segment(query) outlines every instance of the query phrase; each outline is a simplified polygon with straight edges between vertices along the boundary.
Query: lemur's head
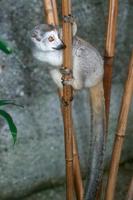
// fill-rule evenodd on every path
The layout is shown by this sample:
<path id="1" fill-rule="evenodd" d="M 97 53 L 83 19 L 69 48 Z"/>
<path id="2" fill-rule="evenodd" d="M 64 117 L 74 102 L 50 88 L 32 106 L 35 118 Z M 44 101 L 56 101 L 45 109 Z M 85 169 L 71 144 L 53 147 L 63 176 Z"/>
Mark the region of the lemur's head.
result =
<path id="1" fill-rule="evenodd" d="M 37 25 L 31 32 L 30 37 L 35 46 L 38 50 L 46 52 L 58 50 L 58 51 L 64 49 L 66 47 L 62 40 L 60 38 L 59 32 L 57 27 L 51 26 L 53 25 L 39 24 L 41 25 Z"/>

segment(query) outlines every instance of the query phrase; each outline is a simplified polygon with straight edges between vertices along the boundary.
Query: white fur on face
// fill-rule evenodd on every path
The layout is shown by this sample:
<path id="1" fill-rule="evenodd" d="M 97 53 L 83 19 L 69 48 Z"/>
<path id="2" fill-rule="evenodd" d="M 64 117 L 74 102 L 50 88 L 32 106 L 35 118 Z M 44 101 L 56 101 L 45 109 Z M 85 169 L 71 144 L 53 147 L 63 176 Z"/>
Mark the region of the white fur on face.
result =
<path id="1" fill-rule="evenodd" d="M 45 51 L 47 52 L 41 51 L 36 50 L 38 49 L 33 49 L 33 56 L 38 60 L 42 62 L 44 62 L 50 64 L 50 65 L 59 67 L 60 66 L 63 64 L 63 52 L 62 50 L 58 51 L 59 50 L 49 51 Z"/>
<path id="2" fill-rule="evenodd" d="M 63 61 L 63 47 L 65 48 L 63 43 L 61 39 L 59 37 L 58 31 L 55 29 L 49 30 L 45 29 L 44 31 L 44 25 L 39 25 L 35 27 L 31 33 L 31 40 L 34 45 L 32 45 L 32 48 L 33 56 L 37 59 L 43 62 L 49 63 L 50 65 L 57 66 L 61 66 Z"/>
<path id="3" fill-rule="evenodd" d="M 53 31 L 46 32 L 44 33 L 39 30 L 38 30 L 34 29 L 36 30 L 32 33 L 31 39 L 36 47 L 40 50 L 43 51 L 55 51 L 55 50 L 58 46 L 62 44 L 62 42 L 58 35 L 58 33 L 56 29 L 52 30 Z"/>

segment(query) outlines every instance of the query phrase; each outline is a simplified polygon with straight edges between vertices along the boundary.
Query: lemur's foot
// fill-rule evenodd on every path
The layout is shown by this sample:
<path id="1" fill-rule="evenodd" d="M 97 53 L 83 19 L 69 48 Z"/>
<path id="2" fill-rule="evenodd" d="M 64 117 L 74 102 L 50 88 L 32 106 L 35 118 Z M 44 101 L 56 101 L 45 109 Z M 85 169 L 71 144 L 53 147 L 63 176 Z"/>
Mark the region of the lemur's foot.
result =
<path id="1" fill-rule="evenodd" d="M 71 85 L 72 86 L 74 90 L 79 90 L 83 88 L 83 85 L 81 81 L 77 80 L 76 80 L 73 78 L 69 80 L 63 80 L 62 83 L 64 85 Z"/>
<path id="2" fill-rule="evenodd" d="M 62 84 L 65 85 L 69 85 L 73 86 L 74 79 L 69 79 L 71 80 L 62 80 Z"/>

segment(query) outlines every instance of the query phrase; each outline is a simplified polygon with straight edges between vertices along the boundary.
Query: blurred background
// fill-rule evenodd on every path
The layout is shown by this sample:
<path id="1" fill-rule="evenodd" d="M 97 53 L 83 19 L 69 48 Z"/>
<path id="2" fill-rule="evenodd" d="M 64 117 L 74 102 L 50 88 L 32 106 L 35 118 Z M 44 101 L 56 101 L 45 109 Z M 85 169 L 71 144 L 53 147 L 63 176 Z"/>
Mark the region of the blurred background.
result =
<path id="1" fill-rule="evenodd" d="M 63 126 L 60 109 L 60 103 L 57 94 L 57 89 L 49 76 L 47 66 L 34 60 L 31 54 L 28 32 L 36 25 L 44 22 L 44 17 L 43 0 L 0 0 L 0 39 L 4 39 L 12 47 L 14 51 L 11 55 L 7 55 L 0 51 L 0 99 L 14 99 L 20 104 L 24 105 L 24 110 L 23 108 L 8 106 L 6 110 L 11 113 L 18 129 L 18 138 L 15 146 L 13 146 L 13 141 L 7 125 L 4 120 L 0 119 L 0 200 L 53 200 L 61 200 L 65 199 L 65 172 Z M 121 97 L 123 93 L 123 87 L 126 79 L 129 60 L 131 54 L 133 30 L 133 0 L 124 0 L 119 2 L 119 9 L 115 58 L 113 70 L 113 79 L 111 101 L 110 120 L 108 141 L 106 150 L 105 167 L 105 180 L 108 168 L 117 121 Z M 73 0 L 73 15 L 75 16 L 78 26 L 78 35 L 86 40 L 96 47 L 103 56 L 104 50 L 105 36 L 108 6 L 108 0 Z M 88 100 L 86 90 L 76 94 L 73 104 L 74 110 L 73 109 L 74 120 L 79 147 L 79 151 L 83 176 L 85 177 L 87 170 L 91 137 L 89 125 L 90 117 L 90 110 L 88 107 Z M 126 133 L 126 137 L 122 154 L 119 177 L 117 188 L 116 200 L 124 200 L 133 172 L 133 149 L 132 145 L 133 141 L 133 109 L 131 105 L 128 121 L 128 125 Z M 61 1 L 57 1 L 59 10 L 61 10 Z"/>

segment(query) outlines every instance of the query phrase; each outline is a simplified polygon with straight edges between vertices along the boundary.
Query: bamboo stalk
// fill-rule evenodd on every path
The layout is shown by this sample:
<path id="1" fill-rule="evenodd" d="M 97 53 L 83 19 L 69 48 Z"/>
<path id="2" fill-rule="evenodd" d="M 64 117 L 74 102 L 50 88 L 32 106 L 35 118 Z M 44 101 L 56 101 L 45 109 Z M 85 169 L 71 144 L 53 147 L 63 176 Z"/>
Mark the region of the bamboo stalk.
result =
<path id="1" fill-rule="evenodd" d="M 80 164 L 78 152 L 78 148 L 76 140 L 76 137 L 74 132 L 74 128 L 71 130 L 73 130 L 72 135 L 73 133 L 72 137 L 73 147 L 73 169 L 74 183 L 74 187 L 77 200 L 83 200 L 83 193 L 84 191 L 83 186 L 83 182 L 81 174 Z M 63 94 L 59 94 L 59 97 L 62 97 L 62 95 Z M 61 106 L 62 113 L 63 115 L 63 111 Z M 60 93 L 60 91 L 58 92 Z"/>
<path id="2" fill-rule="evenodd" d="M 126 200 L 133 200 L 133 178 L 132 176 L 131 182 L 129 186 L 128 194 L 127 195 Z"/>
<path id="3" fill-rule="evenodd" d="M 80 163 L 78 154 L 78 150 L 76 141 L 75 134 L 74 134 L 73 135 L 73 165 L 74 181 L 74 186 L 76 194 L 77 200 L 83 200 L 83 195 L 84 191 L 83 187 L 83 183 L 81 174 Z M 74 130 L 73 132 L 74 133 Z"/>
<path id="4" fill-rule="evenodd" d="M 54 17 L 55 23 L 53 24 L 58 25 L 59 25 L 59 21 L 58 16 L 57 7 L 56 0 L 51 0 L 54 13 Z"/>
<path id="5" fill-rule="evenodd" d="M 129 68 L 127 80 L 125 86 L 124 92 L 122 100 L 121 107 L 118 120 L 117 130 L 115 138 L 114 145 L 113 149 L 111 162 L 107 187 L 105 198 L 107 200 L 113 200 L 114 198 L 114 196 L 116 184 L 118 170 L 120 159 L 122 148 L 124 140 L 127 123 L 127 121 L 131 100 L 133 89 L 133 51 L 132 53 L 131 60 L 129 64 Z"/>
<path id="6" fill-rule="evenodd" d="M 59 24 L 57 12 L 56 0 L 44 0 L 44 11 L 46 16 L 46 20 L 48 24 L 57 25 Z"/>
<path id="7" fill-rule="evenodd" d="M 75 134 L 74 127 L 73 130 L 73 163 L 74 179 L 74 183 L 75 191 L 77 199 L 78 200 L 82 200 L 83 196 L 83 183 L 81 173 L 80 167 L 80 163 L 78 153 L 78 149 Z M 56 0 L 44 0 L 45 13 L 47 21 L 48 24 L 59 25 L 58 15 L 57 10 Z M 59 98 L 60 99 L 62 99 L 63 93 L 64 92 L 60 90 L 59 92 L 58 90 Z M 61 111 L 62 109 L 62 103 L 61 105 Z"/>
<path id="8" fill-rule="evenodd" d="M 104 85 L 104 93 L 105 99 L 106 117 L 106 124 L 108 130 L 109 111 L 110 105 L 110 97 L 111 89 L 112 75 L 112 71 L 113 59 L 115 51 L 115 47 L 116 33 L 117 17 L 118 13 L 118 0 L 109 0 L 109 11 L 107 25 L 107 29 L 106 40 L 105 47 L 104 64 L 104 80 L 103 78 Z"/>
<path id="9" fill-rule="evenodd" d="M 73 98 L 72 95 L 73 94 L 72 87 L 69 85 L 64 85 L 63 88 L 63 95 L 64 103 L 62 106 L 63 114 L 64 118 L 64 129 L 65 143 L 65 147 L 66 167 L 66 198 L 67 200 L 71 200 L 74 198 L 73 185 L 74 181 L 73 172 L 73 137 L 72 130 L 73 132 L 72 115 L 72 108 L 71 99 Z M 63 56 L 63 68 L 71 70 L 72 68 L 72 25 L 69 21 L 67 22 L 63 21 L 63 40 L 66 45 Z M 65 1 L 67 0 L 62 0 L 62 14 L 63 16 L 67 16 L 71 15 L 71 0 Z M 66 74 L 62 77 L 65 82 L 65 80 L 69 80 L 73 77 L 70 75 L 66 75 Z"/>
<path id="10" fill-rule="evenodd" d="M 83 198 L 83 191 L 84 191 L 83 187 L 83 183 L 81 173 L 80 164 L 78 152 L 78 148 L 76 140 L 76 136 L 74 135 L 76 135 L 74 131 L 74 127 L 73 129 L 73 138 L 72 136 L 73 142 L 73 169 L 74 183 L 74 187 L 77 200 L 82 200 Z M 61 98 L 63 97 L 62 95 L 62 91 L 57 92 L 59 93 L 59 97 Z M 63 114 L 62 106 L 61 104 L 62 116 Z"/>
<path id="11" fill-rule="evenodd" d="M 118 12 L 118 0 L 109 0 L 108 18 L 107 23 L 107 28 L 105 45 L 104 62 L 104 75 L 103 80 L 104 92 L 105 102 L 106 120 L 106 134 L 108 131 L 109 113 L 110 109 L 110 99 L 111 93 L 112 75 L 112 71 L 113 61 L 115 50 L 116 31 L 117 20 Z M 103 190 L 103 187 L 102 182 L 101 180 L 99 191 L 98 189 L 96 200 L 100 200 L 99 199 Z"/>

